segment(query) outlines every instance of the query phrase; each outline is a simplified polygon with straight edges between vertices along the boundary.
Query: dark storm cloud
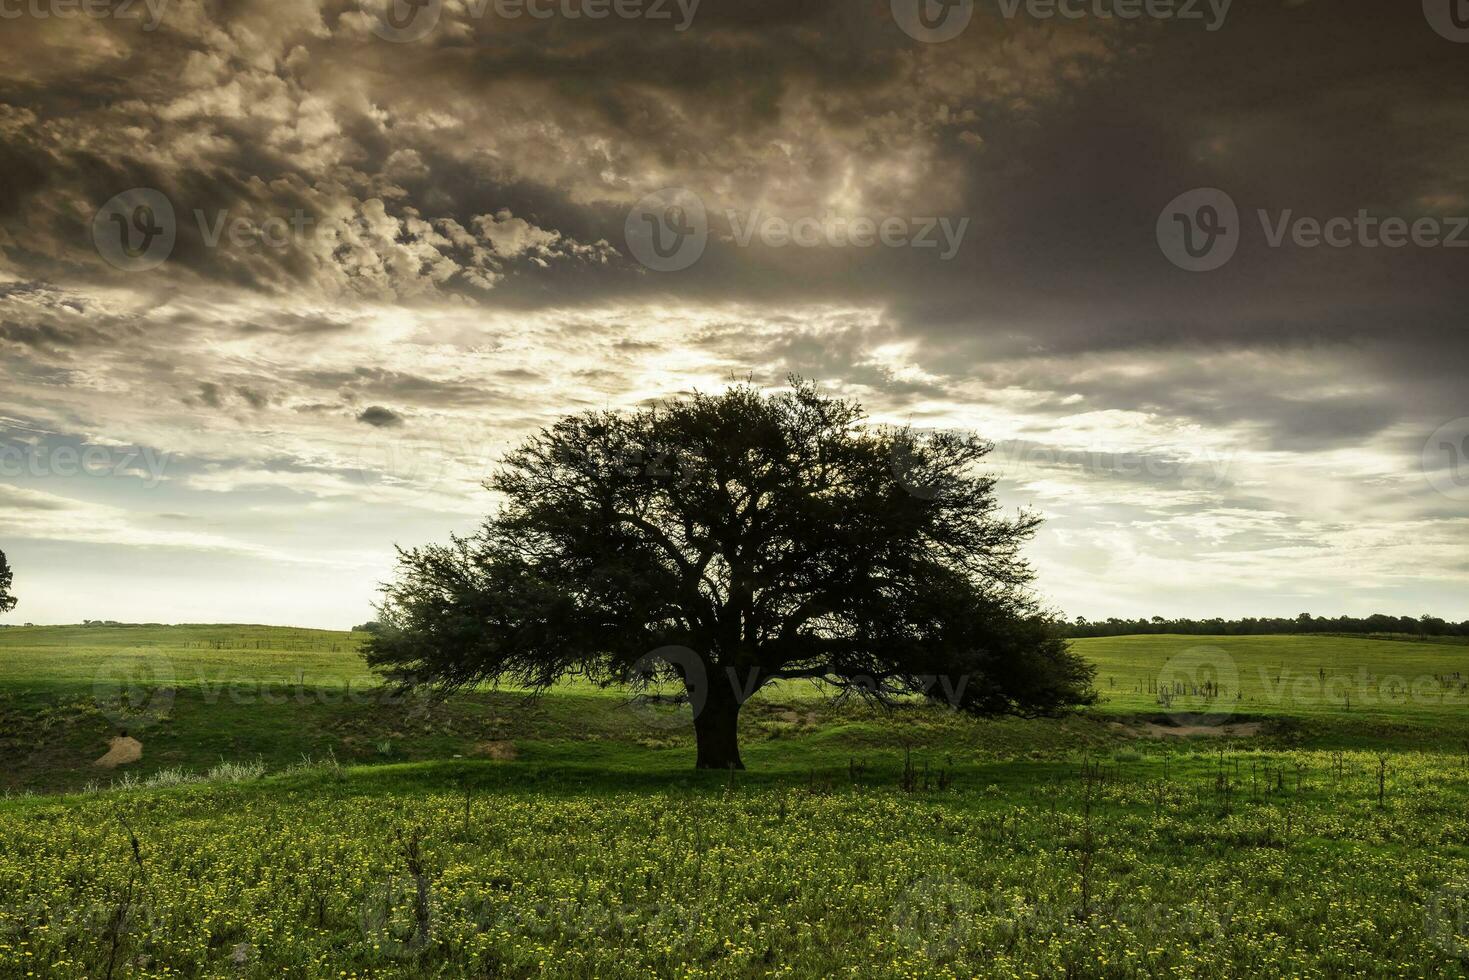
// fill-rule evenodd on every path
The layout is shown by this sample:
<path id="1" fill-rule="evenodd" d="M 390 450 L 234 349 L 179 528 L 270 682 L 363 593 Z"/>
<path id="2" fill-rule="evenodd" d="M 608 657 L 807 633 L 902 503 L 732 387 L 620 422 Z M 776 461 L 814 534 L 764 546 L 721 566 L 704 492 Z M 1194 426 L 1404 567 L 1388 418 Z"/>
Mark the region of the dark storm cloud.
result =
<path id="1" fill-rule="evenodd" d="M 104 339 L 89 328 L 80 325 L 70 329 L 54 324 L 25 324 L 3 321 L 0 325 L 0 340 L 37 349 L 77 348 L 100 342 Z"/>
<path id="2" fill-rule="evenodd" d="M 235 392 L 252 408 L 258 410 L 265 408 L 269 405 L 270 399 L 268 395 L 248 386 L 241 385 L 235 388 Z"/>
<path id="3" fill-rule="evenodd" d="M 1451 417 L 1465 410 L 1455 382 L 1469 366 L 1469 338 L 1459 324 L 1469 295 L 1468 252 L 1448 249 L 1269 248 L 1256 210 L 1326 218 L 1366 210 L 1411 220 L 1425 215 L 1469 213 L 1469 170 L 1460 165 L 1469 143 L 1469 114 L 1454 93 L 1462 76 L 1464 51 L 1427 30 L 1415 5 L 1313 4 L 1296 7 L 1238 5 L 1226 30 L 1207 36 L 1168 28 L 1137 58 L 1113 65 L 1105 85 L 1078 88 L 1065 100 L 1016 121 L 994 116 L 984 128 L 985 160 L 970 171 L 970 200 L 978 217 L 972 244 L 952 268 L 921 270 L 900 294 L 893 315 L 929 337 L 932 370 L 946 363 L 1119 352 L 1256 350 L 1284 365 L 1334 349 L 1349 357 L 1369 340 L 1373 349 L 1342 382 L 1397 386 L 1395 392 L 1321 399 L 1235 399 L 1251 381 L 1228 376 L 1150 379 L 1111 392 L 1111 405 L 1150 403 L 1161 411 L 1196 412 L 1208 392 L 1216 396 L 1199 418 L 1265 421 L 1280 442 L 1307 446 L 1320 436 L 1369 434 L 1419 411 Z M 1152 229 L 1161 207 L 1178 192 L 1203 185 L 1224 188 L 1241 207 L 1245 239 L 1232 264 L 1210 275 L 1184 273 L 1161 259 Z"/>
<path id="4" fill-rule="evenodd" d="M 89 308 L 85 302 L 47 284 L 32 282 L 0 283 L 0 350 L 5 350 L 7 358 L 17 361 L 22 357 L 54 365 L 73 363 L 99 351 L 134 344 L 150 330 L 150 323 L 135 317 L 117 315 L 106 310 Z"/>
<path id="5" fill-rule="evenodd" d="M 208 407 L 217 409 L 223 407 L 223 396 L 220 388 L 216 383 L 206 382 L 199 385 L 198 400 Z"/>
<path id="6" fill-rule="evenodd" d="M 1425 533 L 1412 522 L 1453 521 L 1463 504 L 1443 496 L 1406 503 L 1402 484 L 1435 427 L 1469 413 L 1463 380 L 1469 370 L 1469 249 L 1271 246 L 1257 215 L 1447 217 L 1469 214 L 1469 117 L 1461 93 L 1467 47 L 1437 36 L 1413 2 L 1237 2 L 1219 31 L 1181 22 L 1004 18 L 994 0 L 977 0 L 974 23 L 955 41 L 923 45 L 900 31 L 885 0 L 703 0 L 687 30 L 648 20 L 476 17 L 452 0 L 422 42 L 392 43 L 373 35 L 372 1 L 251 0 L 215 5 L 179 0 L 153 32 L 121 19 L 7 19 L 0 68 L 0 381 L 55 428 L 148 442 L 228 441 L 211 493 L 250 483 L 347 499 L 355 490 L 334 475 L 373 468 L 371 446 L 422 435 L 463 456 L 471 417 L 505 441 L 563 410 L 666 397 L 708 377 L 813 375 L 912 425 L 948 427 L 958 404 L 1045 464 L 1005 476 L 1073 518 L 1068 546 L 1106 557 L 1127 525 L 1186 550 L 1233 534 L 1239 552 L 1294 547 L 1357 525 L 1368 542 Z M 1182 272 L 1159 250 L 1155 224 L 1170 199 L 1200 186 L 1225 190 L 1241 211 L 1239 252 L 1217 272 Z M 677 272 L 644 268 L 624 235 L 635 202 L 668 186 L 687 189 L 706 206 L 710 232 L 701 259 Z M 172 249 L 156 266 L 132 272 L 94 242 L 94 215 L 117 193 L 154 187 L 174 210 Z M 962 232 L 947 250 L 820 241 L 809 248 L 742 235 L 758 220 L 949 222 Z M 1328 462 L 1357 452 L 1372 460 L 1355 512 L 1297 517 L 1287 501 L 1315 499 Z M 1271 489 L 1206 465 L 1227 444 L 1300 468 Z M 383 453 L 415 465 L 398 483 L 439 474 L 413 451 Z M 1137 434 L 1133 449 L 1096 448 L 1118 434 Z"/>
<path id="7" fill-rule="evenodd" d="M 403 425 L 405 420 L 398 414 L 389 409 L 379 406 L 370 406 L 357 416 L 358 421 L 377 428 L 391 428 Z"/>
<path id="8" fill-rule="evenodd" d="M 14 69 L 20 86 L 8 112 L 5 166 L 17 191 L 7 209 L 25 225 L 12 258 L 116 280 L 85 248 L 90 212 L 122 188 L 155 186 L 175 205 L 178 237 L 168 271 L 231 286 L 283 291 L 309 285 L 393 292 L 490 289 L 508 269 L 525 275 L 504 300 L 543 304 L 643 289 L 636 269 L 596 243 L 618 238 L 626 211 L 627 177 L 576 187 L 517 158 L 495 161 L 492 137 L 535 120 L 553 125 L 519 134 L 520 151 L 555 160 L 577 125 L 591 123 L 598 147 L 576 146 L 561 164 L 586 174 L 660 166 L 695 184 L 720 169 L 725 144 L 746 144 L 747 165 L 724 171 L 748 197 L 763 183 L 760 143 L 779 133 L 781 101 L 802 82 L 850 90 L 838 103 L 814 108 L 836 128 L 860 131 L 863 89 L 898 98 L 905 46 L 889 19 L 836 3 L 734 5 L 705 3 L 698 31 L 670 33 L 639 24 L 558 21 L 511 31 L 491 19 L 473 20 L 468 37 L 446 25 L 438 44 L 388 45 L 361 30 L 360 15 L 348 8 L 292 7 L 292 17 L 267 17 L 258 3 L 219 11 L 211 24 L 187 7 L 155 34 L 141 35 L 113 22 L 98 23 L 90 49 L 99 72 L 73 81 L 98 99 L 23 84 L 47 75 L 48 57 L 75 58 L 59 46 Z M 219 244 L 222 222 L 243 221 L 256 230 L 300 214 L 314 224 L 345 223 L 351 234 L 322 241 L 298 231 L 277 247 Z M 509 122 L 498 134 L 477 132 L 474 117 L 459 127 L 425 126 L 425 118 L 463 109 L 442 100 L 445 92 L 497 96 L 505 107 L 474 107 L 486 124 Z M 503 212 L 518 220 L 528 213 L 541 241 L 473 231 L 474 219 Z M 829 170 L 846 158 L 845 144 L 795 164 Z M 56 208 L 63 195 L 87 206 Z"/>
<path id="9" fill-rule="evenodd" d="M 920 363 L 942 378 L 998 361 L 1126 353 L 1255 351 L 1267 359 L 1248 379 L 1201 372 L 1170 358 L 1178 373 L 1131 385 L 1079 383 L 1106 404 L 1190 415 L 1202 421 L 1259 423 L 1277 447 L 1306 449 L 1365 437 L 1401 421 L 1462 413 L 1459 383 L 1469 365 L 1469 338 L 1460 326 L 1469 291 L 1463 253 L 1448 248 L 1399 250 L 1270 248 L 1257 211 L 1323 218 L 1359 212 L 1405 218 L 1469 213 L 1469 115 L 1455 95 L 1463 51 L 1428 30 L 1417 9 L 1356 4 L 1239 7 L 1225 30 L 1209 35 L 1178 25 L 1151 25 L 1108 41 L 1131 55 L 1080 71 L 1056 98 L 997 100 L 985 91 L 960 92 L 942 103 L 919 87 L 907 110 L 943 112 L 952 121 L 926 133 L 948 167 L 966 176 L 960 212 L 974 220 L 963 250 L 951 264 L 913 250 L 735 248 L 721 214 L 703 260 L 678 276 L 580 278 L 555 301 L 647 291 L 671 299 L 883 302 L 906 335 L 921 341 Z M 766 132 L 765 117 L 730 94 L 769 71 L 784 90 L 804 75 L 844 63 L 870 68 L 885 56 L 881 47 L 786 60 L 801 39 L 781 36 L 762 47 L 768 57 L 737 77 L 718 108 L 732 121 L 721 132 L 650 118 L 646 135 L 603 100 L 588 103 L 624 136 L 673 161 L 697 191 L 718 175 L 694 158 L 736 150 L 744 134 Z M 1231 266 L 1204 277 L 1181 272 L 1164 261 L 1153 235 L 1158 212 L 1172 195 L 1194 186 L 1224 187 L 1242 208 L 1246 239 Z M 1357 396 L 1237 397 L 1279 383 L 1273 368 L 1315 357 L 1324 350 L 1340 356 L 1339 383 L 1394 387 Z M 622 75 L 600 62 L 598 78 L 682 79 L 697 105 L 707 76 L 672 57 Z M 544 302 L 522 281 L 507 285 L 501 302 Z M 821 372 L 840 358 L 800 355 L 798 334 L 782 344 Z M 879 93 L 890 72 L 876 69 L 852 85 Z M 958 50 L 952 64 L 932 63 L 925 78 L 962 68 Z M 834 131 L 846 122 L 838 96 L 826 121 Z M 1020 42 L 1026 26 L 987 23 Z"/>

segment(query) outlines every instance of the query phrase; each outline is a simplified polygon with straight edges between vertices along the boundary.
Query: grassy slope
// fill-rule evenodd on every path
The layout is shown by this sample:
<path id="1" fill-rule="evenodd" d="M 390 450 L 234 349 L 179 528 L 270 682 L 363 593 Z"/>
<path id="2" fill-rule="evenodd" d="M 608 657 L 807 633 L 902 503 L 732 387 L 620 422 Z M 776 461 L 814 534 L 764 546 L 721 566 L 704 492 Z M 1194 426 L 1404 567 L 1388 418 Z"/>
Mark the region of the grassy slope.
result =
<path id="1" fill-rule="evenodd" d="M 204 770 L 221 761 L 263 761 L 271 771 L 331 752 L 341 762 L 381 763 L 473 756 L 490 742 L 513 741 L 528 761 L 578 769 L 681 771 L 689 766 L 692 746 L 689 718 L 636 709 L 623 693 L 571 682 L 535 700 L 518 691 L 469 691 L 444 702 L 418 697 L 396 698 L 379 686 L 356 652 L 361 635 L 251 627 L 20 628 L 0 630 L 0 750 L 10 762 L 0 776 L 0 789 L 67 790 L 112 778 L 91 765 L 121 728 L 144 742 L 144 759 L 127 771 L 142 779 L 164 769 Z M 806 684 L 787 684 L 764 691 L 745 711 L 746 757 L 751 766 L 805 769 L 912 741 L 917 745 L 1019 754 L 1111 740 L 1098 720 L 1027 723 L 1013 720 L 978 724 L 935 710 L 904 711 L 901 726 L 889 715 L 858 705 L 833 706 Z"/>
<path id="2" fill-rule="evenodd" d="M 368 672 L 356 650 L 366 635 L 333 631 L 220 624 L 216 625 L 89 627 L 10 627 L 0 630 L 0 686 L 11 689 L 90 689 L 99 676 L 142 667 L 169 673 L 178 684 L 195 685 L 255 679 L 295 679 L 303 670 L 312 683 L 365 678 Z"/>
<path id="3" fill-rule="evenodd" d="M 1375 745 L 1464 745 L 1469 742 L 1469 646 L 1334 636 L 1191 637 L 1159 635 L 1077 640 L 1078 646 L 1098 668 L 1097 684 L 1106 712 L 1159 712 L 1151 684 L 1161 676 L 1229 675 L 1227 696 L 1216 703 L 1183 698 L 1174 705 L 1175 710 L 1225 710 L 1241 717 L 1276 721 L 1293 729 L 1307 745 L 1369 748 Z"/>
<path id="4" fill-rule="evenodd" d="M 515 691 L 462 694 L 445 703 L 387 697 L 357 654 L 362 635 L 310 630 L 220 625 L 176 627 L 41 627 L 0 629 L 0 750 L 7 758 L 0 789 L 73 789 L 107 776 L 90 766 L 120 727 L 144 741 L 144 760 L 131 770 L 143 778 L 163 768 L 204 769 L 223 760 L 262 760 L 271 770 L 330 752 L 344 762 L 384 763 L 474 756 L 487 742 L 514 740 L 526 757 L 557 765 L 677 770 L 687 765 L 691 747 L 686 718 L 653 718 L 632 708 L 621 693 L 573 683 L 531 702 Z M 1048 757 L 1121 739 L 1110 720 L 1162 713 L 1150 686 L 1169 662 L 1235 672 L 1242 697 L 1218 702 L 1238 719 L 1270 719 L 1273 744 L 1368 748 L 1380 744 L 1457 749 L 1469 741 L 1469 705 L 1457 689 L 1412 697 L 1413 680 L 1469 673 L 1469 648 L 1340 637 L 1142 637 L 1082 639 L 1076 644 L 1098 667 L 1099 709 L 1060 722 L 973 722 L 931 709 L 902 710 L 895 717 L 853 705 L 829 705 L 807 685 L 783 685 L 762 692 L 744 714 L 747 764 L 803 771 L 910 743 L 922 751 L 992 758 Z M 1354 703 L 1346 706 L 1323 678 L 1348 682 Z M 1172 707 L 1181 710 L 1205 705 L 1185 698 Z M 1397 697 L 1397 677 L 1410 693 Z"/>
<path id="5" fill-rule="evenodd" d="M 1459 674 L 1469 682 L 1469 650 L 1455 644 L 1407 643 L 1381 639 L 1315 635 L 1283 636 L 1203 637 L 1159 635 L 1078 640 L 1076 645 L 1098 669 L 1098 687 L 1112 706 L 1132 710 L 1152 710 L 1157 701 L 1145 688 L 1173 660 L 1182 670 L 1194 663 L 1232 670 L 1238 677 L 1243 697 L 1236 710 L 1248 714 L 1337 715 L 1350 713 L 1339 692 L 1350 691 L 1357 701 L 1350 709 L 1380 719 L 1458 717 L 1469 699 L 1456 689 L 1427 683 L 1428 696 L 1414 697 L 1411 688 L 1413 680 Z"/>
<path id="6" fill-rule="evenodd" d="M 1469 649 L 1333 637 L 1249 638 L 1148 637 L 1079 641 L 1098 666 L 1103 704 L 1080 717 L 1052 722 L 971 722 L 925 708 L 885 715 L 822 704 L 798 688 L 762 696 L 745 717 L 747 774 L 692 773 L 692 749 L 680 719 L 648 719 L 615 694 L 572 687 L 528 704 L 512 693 L 475 692 L 438 706 L 344 697 L 348 680 L 361 693 L 361 666 L 348 635 L 222 626 L 169 629 L 0 630 L 0 746 L 10 787 L 69 788 L 86 781 L 116 722 L 94 701 L 128 689 L 143 706 L 145 757 L 136 774 L 260 756 L 272 774 L 261 781 L 0 801 L 0 975 L 101 976 L 112 945 L 107 925 L 128 897 L 135 863 L 122 821 L 137 831 L 148 881 L 117 938 L 122 966 L 114 975 L 441 976 L 824 975 L 885 976 L 1460 976 L 1469 961 L 1463 926 L 1469 886 L 1469 710 L 1430 702 L 1344 707 L 1321 697 L 1272 696 L 1282 665 L 1304 674 L 1434 675 L 1466 670 Z M 1241 678 L 1237 717 L 1273 719 L 1268 735 L 1243 741 L 1133 739 L 1115 726 L 1161 710 L 1145 688 L 1170 659 L 1200 645 L 1222 648 Z M 413 941 L 412 888 L 397 829 L 421 832 L 434 930 L 428 942 Z M 911 794 L 898 790 L 905 741 L 934 779 Z M 451 759 L 492 738 L 516 741 L 519 760 Z M 177 693 L 160 706 L 148 682 L 170 672 Z M 328 753 L 358 767 L 290 764 Z M 1387 753 L 1383 805 L 1377 805 L 1377 752 Z"/>

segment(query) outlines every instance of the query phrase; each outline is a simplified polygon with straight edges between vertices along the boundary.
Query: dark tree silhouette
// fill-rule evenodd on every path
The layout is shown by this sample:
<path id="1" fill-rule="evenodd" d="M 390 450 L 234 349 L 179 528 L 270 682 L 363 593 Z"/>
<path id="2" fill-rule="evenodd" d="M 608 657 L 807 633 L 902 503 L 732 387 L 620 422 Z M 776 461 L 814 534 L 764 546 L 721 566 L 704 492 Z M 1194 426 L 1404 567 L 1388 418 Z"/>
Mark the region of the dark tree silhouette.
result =
<path id="1" fill-rule="evenodd" d="M 18 602 L 11 592 L 13 580 L 13 573 L 4 553 L 0 550 L 0 613 L 7 613 L 15 608 Z"/>
<path id="2" fill-rule="evenodd" d="M 990 477 L 973 471 L 991 447 L 972 437 L 869 426 L 859 405 L 822 396 L 811 383 L 792 378 L 792 391 L 767 396 L 748 384 L 627 414 L 589 413 L 565 418 L 508 455 L 488 486 L 504 503 L 474 536 L 400 553 L 399 576 L 384 588 L 380 633 L 366 643 L 369 663 L 396 680 L 451 689 L 488 680 L 543 689 L 569 675 L 641 687 L 654 680 L 680 680 L 693 706 L 699 768 L 742 768 L 737 741 L 737 715 L 748 696 L 773 679 L 814 679 L 883 703 L 905 695 L 923 695 L 977 715 L 1049 715 L 1092 700 L 1092 669 L 1076 656 L 1026 590 L 1032 574 L 1018 549 L 1040 523 L 1034 515 L 1001 516 Z"/>

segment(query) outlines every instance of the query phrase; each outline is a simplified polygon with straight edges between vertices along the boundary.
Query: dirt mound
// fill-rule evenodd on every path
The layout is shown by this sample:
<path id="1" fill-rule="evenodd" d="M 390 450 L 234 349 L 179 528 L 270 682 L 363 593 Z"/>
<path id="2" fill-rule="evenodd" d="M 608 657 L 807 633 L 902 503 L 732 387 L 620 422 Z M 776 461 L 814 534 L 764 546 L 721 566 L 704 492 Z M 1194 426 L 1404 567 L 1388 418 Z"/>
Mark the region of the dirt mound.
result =
<path id="1" fill-rule="evenodd" d="M 93 766 L 111 768 L 139 761 L 142 757 L 142 742 L 125 735 L 113 738 L 110 742 L 108 752 L 93 762 Z"/>
<path id="2" fill-rule="evenodd" d="M 513 741 L 490 741 L 477 744 L 471 752 L 476 756 L 501 761 L 512 761 L 518 757 L 518 751 Z"/>
<path id="3" fill-rule="evenodd" d="M 1150 737 L 1165 737 L 1178 738 L 1202 736 L 1207 737 L 1248 737 L 1258 735 L 1263 727 L 1259 722 L 1216 725 L 1183 725 L 1173 726 L 1151 723 L 1143 725 L 1140 733 Z"/>

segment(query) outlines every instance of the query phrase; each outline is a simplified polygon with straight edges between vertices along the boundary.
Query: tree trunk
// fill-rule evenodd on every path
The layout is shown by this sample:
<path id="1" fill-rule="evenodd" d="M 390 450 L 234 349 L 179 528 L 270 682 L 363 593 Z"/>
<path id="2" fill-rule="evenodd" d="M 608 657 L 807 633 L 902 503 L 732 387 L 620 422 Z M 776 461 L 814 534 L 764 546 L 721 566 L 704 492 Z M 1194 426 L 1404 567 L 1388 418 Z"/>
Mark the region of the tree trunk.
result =
<path id="1" fill-rule="evenodd" d="M 697 749 L 696 768 L 718 770 L 745 769 L 739 754 L 738 739 L 738 717 L 741 704 L 731 696 L 715 697 L 711 690 L 711 697 L 694 719 Z"/>

